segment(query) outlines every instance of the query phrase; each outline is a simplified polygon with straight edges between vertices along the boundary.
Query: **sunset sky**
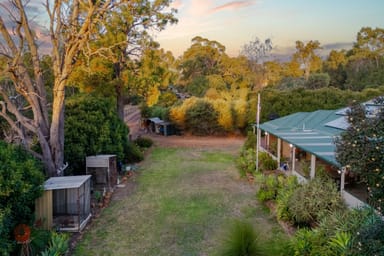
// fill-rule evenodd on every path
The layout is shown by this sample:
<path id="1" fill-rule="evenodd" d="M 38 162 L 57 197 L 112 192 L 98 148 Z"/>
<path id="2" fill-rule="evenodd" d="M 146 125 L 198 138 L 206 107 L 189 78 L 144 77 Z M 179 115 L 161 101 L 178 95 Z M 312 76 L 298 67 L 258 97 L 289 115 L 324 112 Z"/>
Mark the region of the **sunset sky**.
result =
<path id="1" fill-rule="evenodd" d="M 294 50 L 295 41 L 300 40 L 305 42 L 311 40 L 318 40 L 326 51 L 330 49 L 350 49 L 352 44 L 355 40 L 358 32 L 362 27 L 384 28 L 384 0 L 245 0 L 241 1 L 219 0 L 175 0 L 172 6 L 178 10 L 177 17 L 179 21 L 177 25 L 170 26 L 156 36 L 156 40 L 160 42 L 162 48 L 169 50 L 177 57 L 190 47 L 192 37 L 201 36 L 210 40 L 215 40 L 226 46 L 227 54 L 234 56 L 238 55 L 242 46 L 257 37 L 262 40 L 271 38 L 274 46 L 275 55 L 283 55 Z"/>

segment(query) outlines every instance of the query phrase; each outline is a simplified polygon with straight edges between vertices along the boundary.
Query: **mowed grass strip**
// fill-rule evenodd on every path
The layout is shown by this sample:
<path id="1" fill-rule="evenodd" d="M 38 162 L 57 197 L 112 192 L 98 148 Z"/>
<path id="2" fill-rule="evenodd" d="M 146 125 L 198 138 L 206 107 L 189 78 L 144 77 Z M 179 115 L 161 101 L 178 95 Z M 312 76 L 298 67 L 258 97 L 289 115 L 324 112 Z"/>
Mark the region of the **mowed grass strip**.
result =
<path id="1" fill-rule="evenodd" d="M 155 148 L 140 168 L 137 180 L 137 189 L 132 195 L 122 200 L 113 202 L 110 206 L 103 211 L 99 218 L 95 220 L 78 245 L 75 251 L 75 255 L 118 255 L 147 256 L 173 255 L 177 256 L 186 255 L 215 255 L 221 243 L 223 231 L 233 219 L 245 218 L 251 221 L 266 234 L 275 235 L 281 232 L 278 226 L 271 216 L 258 203 L 255 197 L 255 188 L 239 178 L 234 162 L 235 156 L 224 151 L 213 150 Z"/>

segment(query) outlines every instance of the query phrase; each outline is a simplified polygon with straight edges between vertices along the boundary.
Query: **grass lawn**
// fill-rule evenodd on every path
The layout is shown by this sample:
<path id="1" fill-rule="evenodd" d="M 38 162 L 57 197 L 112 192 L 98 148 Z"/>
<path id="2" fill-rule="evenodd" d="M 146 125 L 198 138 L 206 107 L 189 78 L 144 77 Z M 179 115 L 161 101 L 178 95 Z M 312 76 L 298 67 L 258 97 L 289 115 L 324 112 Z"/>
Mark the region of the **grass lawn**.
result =
<path id="1" fill-rule="evenodd" d="M 130 196 L 118 201 L 113 201 L 92 224 L 76 247 L 74 255 L 102 255 L 147 256 L 173 255 L 177 256 L 208 255 L 216 255 L 228 227 L 234 220 L 239 219 L 251 221 L 259 232 L 261 240 L 273 238 L 276 243 L 288 239 L 265 207 L 259 204 L 255 196 L 256 188 L 240 178 L 234 163 L 235 156 L 223 150 L 180 148 L 154 148 L 152 152 L 141 166 L 136 180 L 137 184 L 135 192 Z"/>

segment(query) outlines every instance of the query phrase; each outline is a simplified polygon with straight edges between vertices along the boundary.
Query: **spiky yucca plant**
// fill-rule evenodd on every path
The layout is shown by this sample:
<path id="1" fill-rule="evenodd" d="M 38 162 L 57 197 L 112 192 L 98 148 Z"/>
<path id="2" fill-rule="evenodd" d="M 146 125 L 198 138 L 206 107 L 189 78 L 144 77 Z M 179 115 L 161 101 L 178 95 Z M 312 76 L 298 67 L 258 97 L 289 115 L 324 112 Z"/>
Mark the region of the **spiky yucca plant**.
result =
<path id="1" fill-rule="evenodd" d="M 254 256 L 263 255 L 260 248 L 258 244 L 258 237 L 251 223 L 243 221 L 235 221 L 229 230 L 228 237 L 224 241 L 222 249 L 219 255 L 224 256 Z"/>

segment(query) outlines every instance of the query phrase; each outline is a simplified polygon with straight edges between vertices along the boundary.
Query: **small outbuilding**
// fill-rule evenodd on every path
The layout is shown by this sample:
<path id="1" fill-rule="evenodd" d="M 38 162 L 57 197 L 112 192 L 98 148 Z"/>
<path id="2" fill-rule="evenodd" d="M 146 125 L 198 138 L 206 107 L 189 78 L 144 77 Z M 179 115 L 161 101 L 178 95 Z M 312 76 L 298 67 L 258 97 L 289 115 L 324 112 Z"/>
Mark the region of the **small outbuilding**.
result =
<path id="1" fill-rule="evenodd" d="M 44 191 L 42 196 L 36 200 L 36 207 L 35 209 L 36 219 L 41 221 L 43 228 L 48 229 L 54 228 L 59 231 L 80 232 L 85 226 L 91 218 L 91 209 L 90 205 L 91 199 L 90 191 L 91 179 L 91 175 L 83 175 L 79 176 L 73 176 L 51 177 L 44 184 Z"/>
<path id="2" fill-rule="evenodd" d="M 166 136 L 174 135 L 178 133 L 178 132 L 174 124 L 170 123 L 171 122 L 164 121 L 157 117 L 153 117 L 155 118 L 149 118 L 148 120 L 150 124 L 148 128 L 150 129 L 150 132 Z"/>
<path id="3" fill-rule="evenodd" d="M 92 190 L 105 192 L 106 191 L 113 191 L 117 183 L 118 174 L 117 167 L 117 160 L 116 155 L 97 155 L 91 156 L 86 157 L 86 174 L 92 175 Z"/>

